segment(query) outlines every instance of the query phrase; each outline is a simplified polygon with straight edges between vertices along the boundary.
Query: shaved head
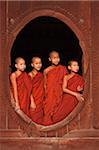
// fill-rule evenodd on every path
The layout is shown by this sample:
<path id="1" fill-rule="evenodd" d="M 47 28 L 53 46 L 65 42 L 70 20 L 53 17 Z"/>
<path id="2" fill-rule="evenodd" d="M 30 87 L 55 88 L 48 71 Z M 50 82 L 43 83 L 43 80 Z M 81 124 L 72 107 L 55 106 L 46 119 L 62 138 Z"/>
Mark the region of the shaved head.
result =
<path id="1" fill-rule="evenodd" d="M 68 66 L 71 66 L 73 62 L 74 62 L 78 63 L 79 62 L 75 60 L 71 60 L 68 62 Z"/>
<path id="2" fill-rule="evenodd" d="M 59 52 L 53 50 L 53 52 L 52 50 L 49 54 L 49 57 L 52 57 L 54 54 L 57 55 L 55 54 L 59 55 Z"/>
<path id="3" fill-rule="evenodd" d="M 21 57 L 17 57 L 15 60 L 16 65 L 20 60 L 26 61 Z"/>
<path id="4" fill-rule="evenodd" d="M 41 60 L 41 58 L 39 57 L 33 57 L 32 59 L 32 63 L 37 59 Z"/>

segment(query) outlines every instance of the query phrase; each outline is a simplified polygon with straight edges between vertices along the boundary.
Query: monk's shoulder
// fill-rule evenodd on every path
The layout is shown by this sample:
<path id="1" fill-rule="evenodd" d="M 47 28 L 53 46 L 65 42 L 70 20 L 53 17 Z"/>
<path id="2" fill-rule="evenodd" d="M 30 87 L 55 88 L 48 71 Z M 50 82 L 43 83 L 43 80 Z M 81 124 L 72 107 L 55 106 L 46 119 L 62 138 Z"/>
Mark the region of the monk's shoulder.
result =
<path id="1" fill-rule="evenodd" d="M 68 71 L 66 66 L 62 65 L 60 65 L 60 67 L 64 74 L 68 74 Z"/>
<path id="2" fill-rule="evenodd" d="M 65 68 L 65 66 L 60 64 L 57 66 L 63 69 Z"/>
<path id="3" fill-rule="evenodd" d="M 31 76 L 32 74 L 32 72 L 30 72 L 27 74 Z"/>
<path id="4" fill-rule="evenodd" d="M 10 75 L 10 79 L 16 79 L 16 73 L 14 72 Z"/>
<path id="5" fill-rule="evenodd" d="M 47 74 L 48 70 L 47 72 L 47 68 L 45 69 L 44 69 L 43 73 L 46 74 Z"/>
<path id="6" fill-rule="evenodd" d="M 46 74 L 50 71 L 52 67 L 50 66 L 48 67 L 46 69 L 45 68 L 43 72 L 45 73 L 43 74 Z"/>
<path id="7" fill-rule="evenodd" d="M 59 67 L 64 70 L 66 70 L 66 66 L 60 64 Z"/>
<path id="8" fill-rule="evenodd" d="M 67 81 L 71 78 L 70 74 L 65 75 L 64 77 Z"/>
<path id="9" fill-rule="evenodd" d="M 33 75 L 32 71 L 28 73 L 28 76 L 32 78 L 33 76 Z"/>

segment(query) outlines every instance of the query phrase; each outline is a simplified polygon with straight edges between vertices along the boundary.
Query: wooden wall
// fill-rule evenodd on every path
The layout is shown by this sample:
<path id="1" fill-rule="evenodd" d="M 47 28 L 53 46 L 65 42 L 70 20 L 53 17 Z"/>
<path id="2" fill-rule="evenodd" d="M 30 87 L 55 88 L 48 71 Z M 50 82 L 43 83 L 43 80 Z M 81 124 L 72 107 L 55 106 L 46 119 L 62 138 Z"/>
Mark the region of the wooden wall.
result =
<path id="1" fill-rule="evenodd" d="M 97 145 L 99 145 L 99 110 L 98 112 L 99 104 L 99 91 L 98 93 L 99 85 L 99 63 L 98 59 L 99 53 L 98 43 L 99 35 L 99 2 L 81 1 L 74 2 L 62 1 L 17 1 L 13 2 L 9 1 L 2 1 L 0 4 L 0 120 L 0 136 L 2 149 L 11 149 L 11 147 L 16 149 L 23 149 L 22 144 L 27 145 L 23 148 L 25 149 L 28 145 L 28 149 L 38 148 L 39 150 L 38 143 L 41 143 L 41 149 L 48 149 L 66 148 L 77 149 L 81 149 L 81 145 L 84 144 L 83 148 L 93 148 L 97 149 Z M 83 50 L 84 60 L 84 74 L 86 82 L 85 93 L 86 102 L 83 108 L 76 118 L 71 121 L 68 126 L 58 130 L 54 131 L 54 139 L 48 138 L 45 137 L 47 136 L 53 135 L 53 132 L 45 133 L 36 132 L 34 126 L 32 130 L 14 111 L 12 107 L 10 102 L 9 89 L 9 78 L 10 52 L 11 48 L 16 37 L 19 32 L 24 26 L 26 24 L 30 21 L 36 17 L 42 15 L 46 15 L 53 16 L 65 22 L 75 33 L 79 39 L 81 46 Z M 62 136 L 65 135 L 65 137 L 60 140 L 60 147 L 59 142 L 56 136 Z M 79 137 L 85 137 L 86 140 L 81 139 L 81 141 Z M 70 143 L 72 137 L 75 139 Z M 34 146 L 33 147 L 32 142 L 35 142 Z M 40 136 L 43 135 L 43 140 Z M 36 138 L 39 138 L 37 143 Z M 74 140 L 79 139 L 78 142 Z M 66 133 L 68 129 L 68 135 Z M 32 139 L 29 138 L 30 135 Z M 16 147 L 13 146 L 16 144 Z M 50 144 L 50 146 L 47 145 Z"/>

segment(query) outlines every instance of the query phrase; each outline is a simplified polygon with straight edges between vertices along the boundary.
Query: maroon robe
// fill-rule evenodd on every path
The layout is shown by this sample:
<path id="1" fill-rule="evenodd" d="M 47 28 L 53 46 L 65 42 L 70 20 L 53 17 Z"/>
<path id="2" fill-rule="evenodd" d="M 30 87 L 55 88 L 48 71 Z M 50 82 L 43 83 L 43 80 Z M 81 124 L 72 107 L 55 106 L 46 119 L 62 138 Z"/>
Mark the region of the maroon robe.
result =
<path id="1" fill-rule="evenodd" d="M 55 123 L 60 121 L 66 118 L 67 115 L 68 117 L 68 115 L 75 107 L 78 103 L 78 101 L 76 97 L 70 94 L 64 92 L 63 97 L 63 98 L 60 108 L 59 106 L 56 112 L 53 117 L 53 122 Z M 77 89 L 78 86 L 82 87 L 83 89 L 84 85 L 84 81 L 83 77 L 77 74 L 76 73 L 73 77 L 68 80 L 67 87 L 69 90 L 76 92 L 78 92 Z"/>
<path id="2" fill-rule="evenodd" d="M 40 73 L 38 73 L 33 77 L 32 82 L 32 95 L 34 99 L 34 101 L 36 105 L 36 109 L 34 110 L 30 109 L 30 114 L 33 121 L 39 124 L 42 124 L 43 114 L 43 107 L 44 93 L 44 81 L 43 74 L 39 72 Z"/>
<path id="3" fill-rule="evenodd" d="M 66 69 L 66 67 L 61 65 L 57 65 L 59 66 L 54 66 L 56 67 L 52 69 L 47 73 L 46 78 L 46 89 L 45 93 L 46 93 L 45 97 L 44 108 L 44 115 L 43 124 L 45 125 L 49 125 L 53 124 L 53 116 L 56 111 L 62 100 L 63 91 L 62 89 L 63 79 L 67 72 Z"/>
<path id="4" fill-rule="evenodd" d="M 32 87 L 31 80 L 29 78 L 27 73 L 25 72 L 21 72 L 23 73 L 16 78 L 17 85 L 17 89 L 19 104 L 20 108 L 25 114 L 29 116 L 30 114 L 29 113 L 30 101 L 31 103 L 30 98 Z M 14 95 L 12 86 L 11 85 L 11 90 L 13 95 Z"/>

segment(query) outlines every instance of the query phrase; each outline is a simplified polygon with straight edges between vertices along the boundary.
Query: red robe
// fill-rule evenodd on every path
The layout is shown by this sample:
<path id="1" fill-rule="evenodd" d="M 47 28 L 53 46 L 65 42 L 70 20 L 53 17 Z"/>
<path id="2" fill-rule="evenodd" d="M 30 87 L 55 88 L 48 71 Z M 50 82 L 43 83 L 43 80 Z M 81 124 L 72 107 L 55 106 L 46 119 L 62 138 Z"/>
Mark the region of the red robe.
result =
<path id="1" fill-rule="evenodd" d="M 55 123 L 60 121 L 66 118 L 66 117 L 75 107 L 78 103 L 78 101 L 76 97 L 70 94 L 66 93 L 63 94 L 63 99 L 61 105 L 57 110 L 53 117 L 53 122 Z M 83 88 L 84 86 L 84 81 L 83 77 L 77 74 L 76 73 L 73 77 L 68 80 L 67 87 L 69 89 L 72 91 L 77 92 L 77 87 L 79 86 Z"/>
<path id="2" fill-rule="evenodd" d="M 66 69 L 66 67 L 61 65 L 59 65 L 49 71 L 46 76 L 46 89 L 45 93 L 46 93 L 45 97 L 44 108 L 44 115 L 43 124 L 45 125 L 49 125 L 53 124 L 53 116 L 57 109 L 57 108 L 60 104 L 62 100 L 63 91 L 62 89 L 63 79 L 67 72 Z"/>
<path id="3" fill-rule="evenodd" d="M 17 85 L 18 97 L 20 108 L 25 114 L 29 116 L 29 112 L 30 102 L 30 96 L 32 88 L 31 80 L 29 78 L 27 73 L 25 72 L 24 72 L 16 78 Z M 12 89 L 12 94 L 13 92 L 13 87 Z"/>
<path id="4" fill-rule="evenodd" d="M 30 114 L 32 121 L 33 121 L 39 124 L 42 124 L 43 114 L 43 107 L 44 93 L 44 81 L 43 74 L 39 72 L 39 73 L 36 74 L 34 78 L 33 76 L 32 83 L 32 94 L 36 105 L 36 109 L 33 111 L 34 110 L 30 109 Z"/>

